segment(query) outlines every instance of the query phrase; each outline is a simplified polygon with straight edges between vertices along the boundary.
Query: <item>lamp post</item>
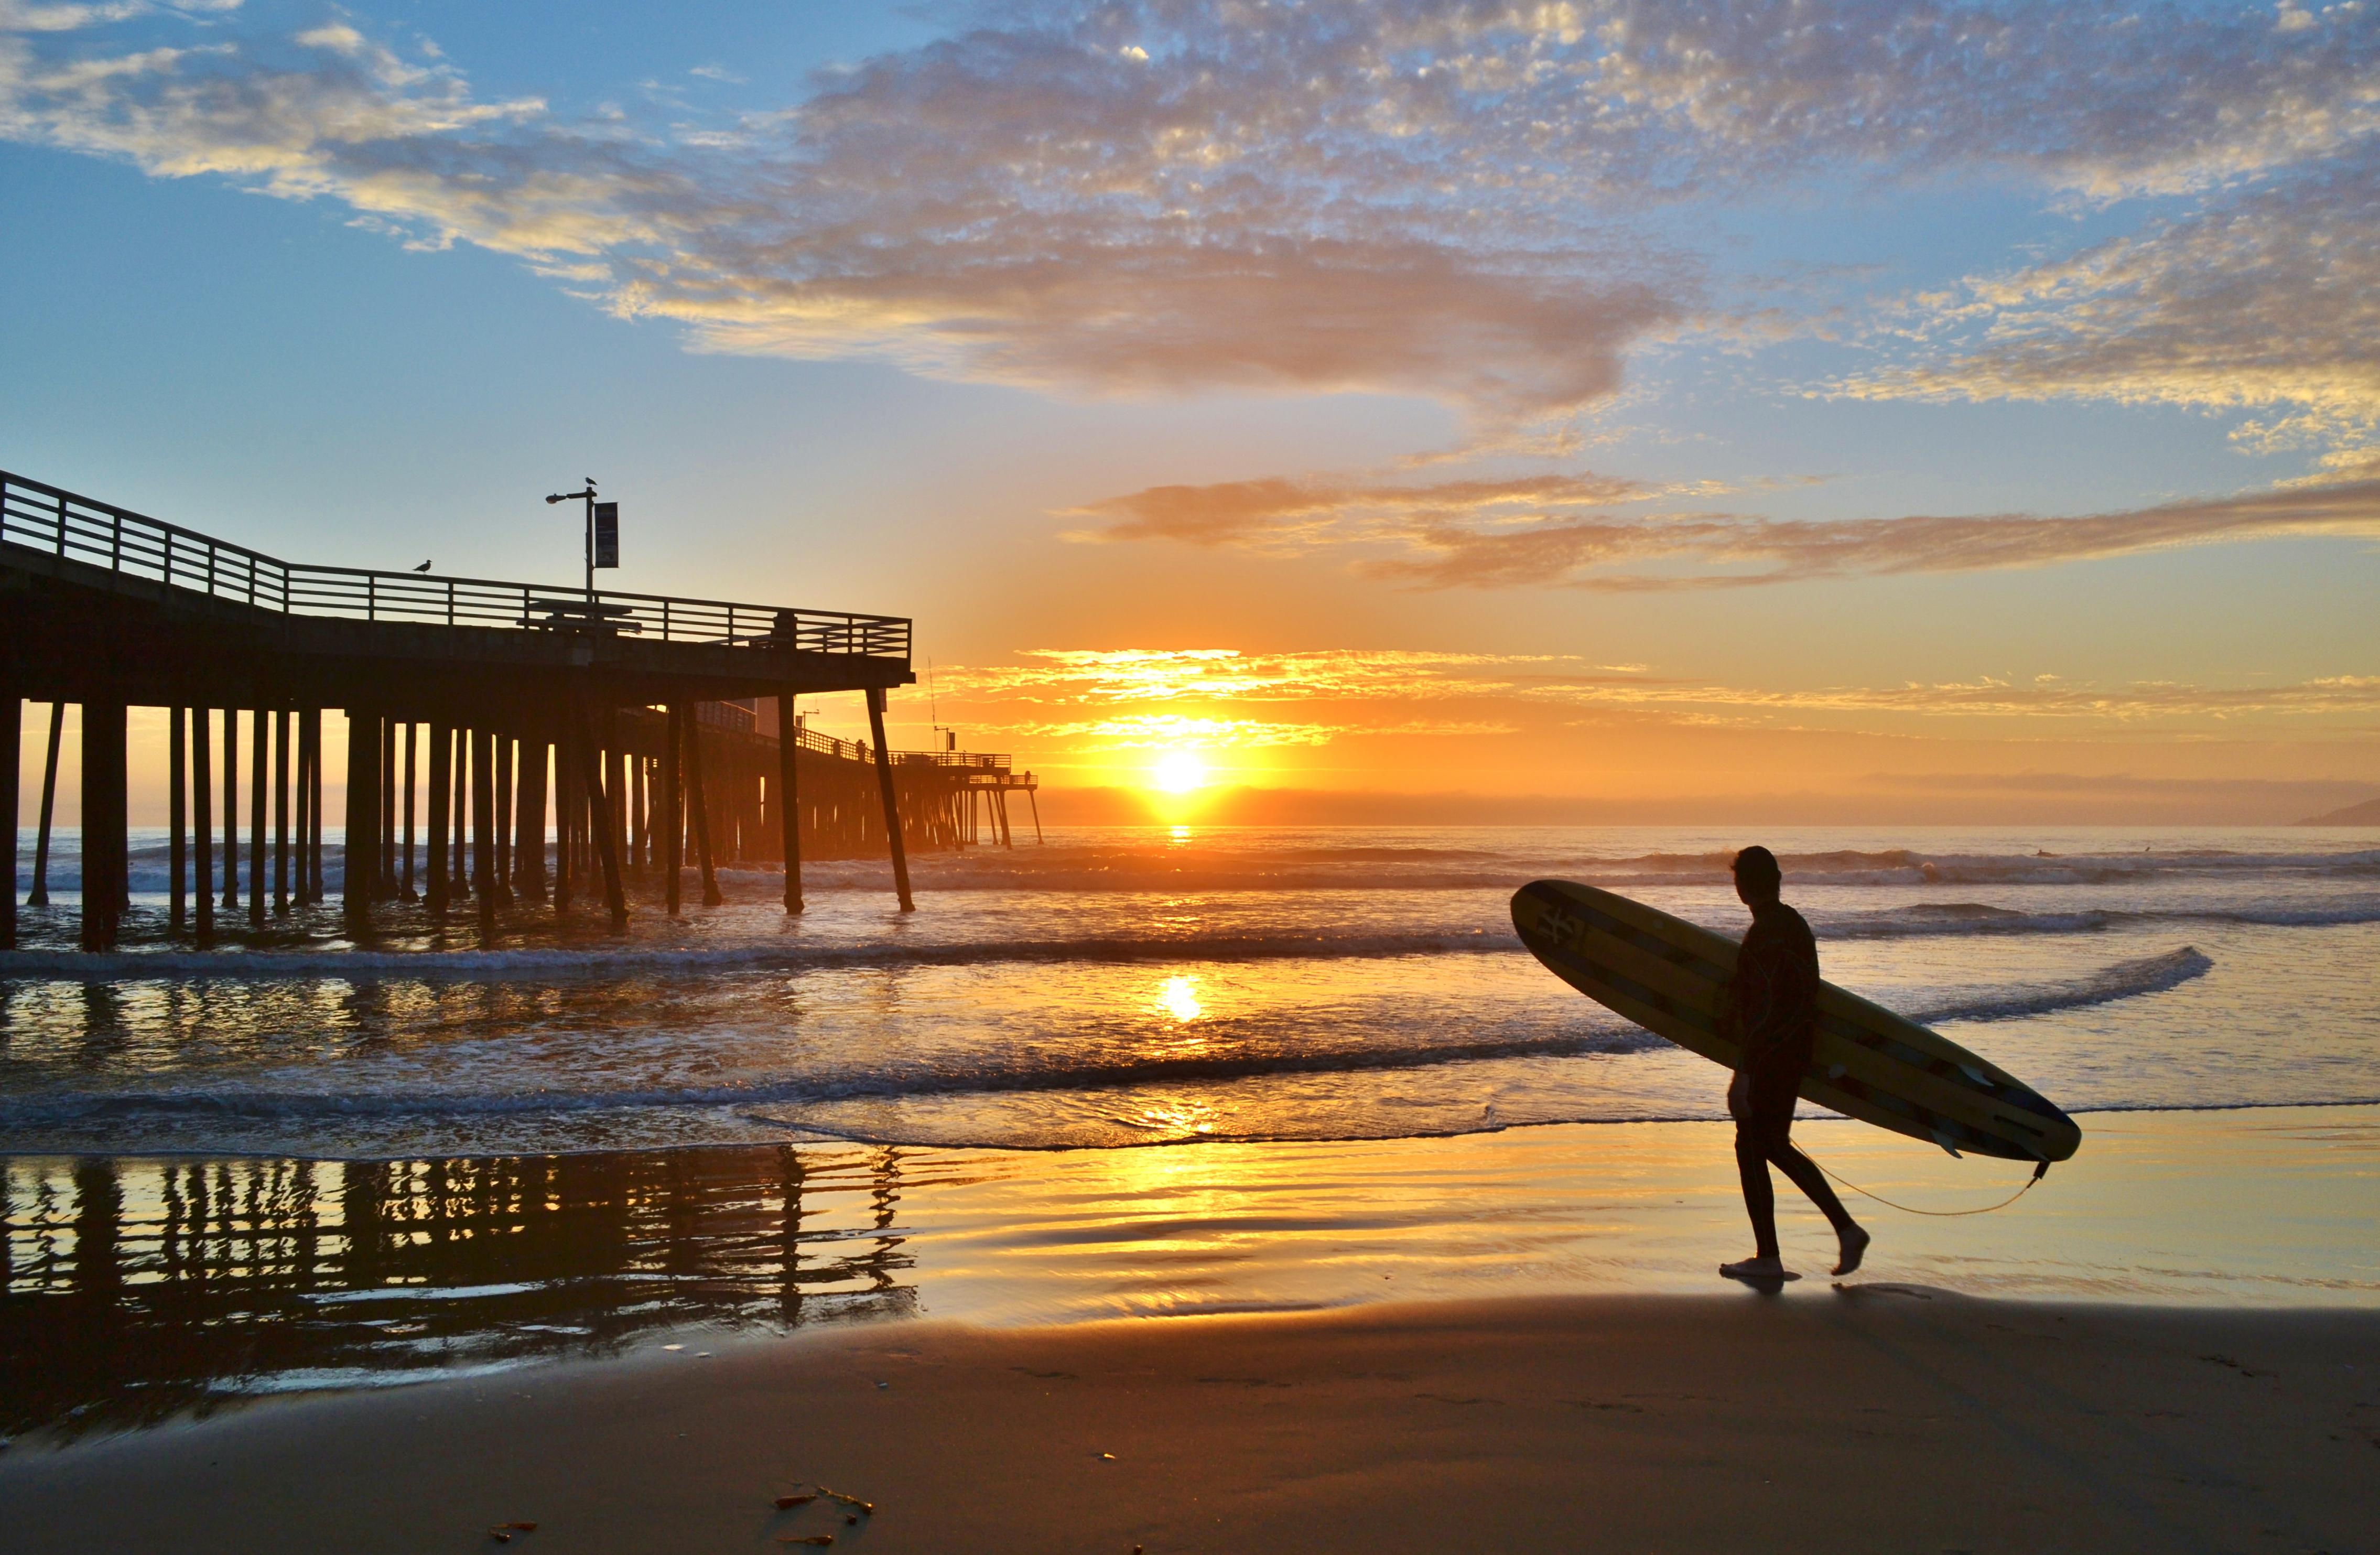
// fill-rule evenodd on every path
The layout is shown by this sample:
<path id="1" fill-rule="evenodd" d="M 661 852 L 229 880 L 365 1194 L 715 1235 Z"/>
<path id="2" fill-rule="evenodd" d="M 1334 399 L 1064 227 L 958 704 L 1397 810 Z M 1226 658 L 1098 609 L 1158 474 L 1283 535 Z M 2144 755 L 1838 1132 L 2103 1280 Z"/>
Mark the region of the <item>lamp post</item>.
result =
<path id="1" fill-rule="evenodd" d="M 585 502 L 585 604 L 588 626 L 591 630 L 597 623 L 597 604 L 593 573 L 599 567 L 618 568 L 617 503 L 599 503 L 595 479 L 588 476 L 581 492 L 550 494 L 544 499 L 550 505 L 573 499 Z"/>

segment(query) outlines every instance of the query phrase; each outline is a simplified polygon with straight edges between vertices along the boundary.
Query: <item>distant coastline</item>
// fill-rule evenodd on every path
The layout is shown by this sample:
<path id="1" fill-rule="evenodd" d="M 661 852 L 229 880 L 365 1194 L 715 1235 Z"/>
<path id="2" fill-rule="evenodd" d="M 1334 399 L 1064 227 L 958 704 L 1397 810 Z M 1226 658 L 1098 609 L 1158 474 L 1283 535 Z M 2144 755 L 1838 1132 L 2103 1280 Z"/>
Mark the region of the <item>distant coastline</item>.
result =
<path id="1" fill-rule="evenodd" d="M 2307 827 L 2326 826 L 2380 826 L 2380 796 L 2297 821 L 2295 825 Z"/>

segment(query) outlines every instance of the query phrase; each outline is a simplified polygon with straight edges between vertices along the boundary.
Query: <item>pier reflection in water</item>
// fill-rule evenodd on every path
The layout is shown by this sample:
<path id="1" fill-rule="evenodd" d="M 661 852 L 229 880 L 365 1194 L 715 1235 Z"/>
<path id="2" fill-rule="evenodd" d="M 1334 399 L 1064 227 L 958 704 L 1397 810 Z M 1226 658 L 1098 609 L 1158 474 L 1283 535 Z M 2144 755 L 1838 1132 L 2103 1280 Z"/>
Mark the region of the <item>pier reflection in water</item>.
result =
<path id="1" fill-rule="evenodd" d="M 767 1329 L 913 1314 L 918 1299 L 895 1216 L 905 1180 L 900 1148 L 804 1146 L 414 1161 L 168 1160 L 22 1158 L 0 1163 L 0 1433 L 140 1424 L 253 1392 L 382 1384 L 529 1360 L 614 1354 L 656 1328 Z M 965 1173 L 964 1162 L 941 1154 L 937 1174 Z"/>

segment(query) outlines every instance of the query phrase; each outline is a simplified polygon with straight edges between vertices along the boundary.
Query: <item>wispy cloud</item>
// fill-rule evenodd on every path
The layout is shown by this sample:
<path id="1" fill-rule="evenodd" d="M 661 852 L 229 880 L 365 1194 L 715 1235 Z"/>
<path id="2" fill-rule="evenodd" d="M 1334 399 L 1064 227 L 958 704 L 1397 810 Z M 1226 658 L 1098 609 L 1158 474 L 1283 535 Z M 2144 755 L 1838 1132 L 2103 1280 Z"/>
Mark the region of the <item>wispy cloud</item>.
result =
<path id="1" fill-rule="evenodd" d="M 2380 141 L 2366 138 L 2343 153 L 2265 184 L 2226 191 L 2198 211 L 2062 258 L 1912 299 L 1901 324 L 1910 343 L 1894 366 L 1845 379 L 1834 391 L 1850 396 L 1951 399 L 2093 397 L 2119 402 L 2265 411 L 2240 430 L 2240 440 L 2259 448 L 2310 444 L 2333 451 L 2332 468 L 2351 470 L 2370 461 L 2380 412 Z"/>
<path id="2" fill-rule="evenodd" d="M 1400 487 L 1268 480 L 1153 488 L 1075 510 L 1109 520 L 1091 539 L 1171 541 L 1270 551 L 1346 547 L 1359 574 L 1420 589 L 1569 588 L 1634 590 L 1742 587 L 1820 578 L 2040 566 L 2179 546 L 2306 534 L 2380 536 L 2380 480 L 2329 481 L 2072 517 L 2027 515 L 1912 516 L 1869 519 L 1788 520 L 1721 511 L 1609 512 L 1618 504 L 1675 497 L 1679 490 L 1582 474 Z"/>
<path id="3" fill-rule="evenodd" d="M 1031 650 L 1014 665 L 951 668 L 942 674 L 943 699 L 972 729 L 988 735 L 1071 753 L 1198 746 L 1247 748 L 1328 745 L 1354 737 L 1480 737 L 1616 721 L 1692 728 L 1919 732 L 1992 728 L 1996 737 L 2034 738 L 2048 727 L 2072 734 L 2192 738 L 2288 730 L 2307 737 L 2370 739 L 2380 710 L 2380 675 L 2348 674 L 2275 684 L 2095 683 L 2050 674 L 1979 676 L 1962 681 L 1762 687 L 1656 674 L 1643 665 L 1598 666 L 1567 655 L 1473 655 L 1347 650 L 1267 653 L 1212 649 Z"/>
<path id="4" fill-rule="evenodd" d="M 1094 395 L 1260 388 L 1434 395 L 1489 430 L 1566 414 L 1611 395 L 1633 347 L 1705 316 L 1705 265 L 1643 218 L 1663 205 L 1792 184 L 1923 178 L 1974 168 L 2085 201 L 2144 194 L 2216 201 L 2125 249 L 2013 280 L 2010 301 L 1980 300 L 2020 334 L 2056 314 L 2023 351 L 2003 332 L 1952 362 L 1869 379 L 1864 392 L 1995 393 L 2180 377 L 2193 340 L 2211 375 L 2256 359 L 2249 326 L 2158 280 L 2167 253 L 2265 254 L 2271 300 L 2287 296 L 2289 234 L 2310 231 L 2340 256 L 2372 231 L 2354 188 L 2324 205 L 2319 170 L 2373 136 L 2380 34 L 2371 6 L 2144 15 L 2114 4 L 1912 6 L 1877 0 L 1701 9 L 1633 0 L 1563 5 L 1324 3 L 1291 7 L 1150 3 L 990 7 L 957 35 L 821 78 L 782 109 L 692 128 L 559 114 L 533 97 L 482 103 L 451 64 L 376 43 L 367 23 L 336 19 L 292 39 L 232 29 L 182 38 L 171 12 L 102 6 L 0 6 L 0 135 L 128 161 L 163 176 L 218 176 L 288 198 L 335 199 L 426 245 L 468 242 L 516 256 L 619 314 L 678 320 L 708 348 L 893 361 L 920 371 Z M 2344 358 L 2358 261 L 2345 258 L 2296 339 Z M 2169 342 L 2144 376 L 2052 361 L 2060 330 L 2098 359 L 2133 332 Z"/>

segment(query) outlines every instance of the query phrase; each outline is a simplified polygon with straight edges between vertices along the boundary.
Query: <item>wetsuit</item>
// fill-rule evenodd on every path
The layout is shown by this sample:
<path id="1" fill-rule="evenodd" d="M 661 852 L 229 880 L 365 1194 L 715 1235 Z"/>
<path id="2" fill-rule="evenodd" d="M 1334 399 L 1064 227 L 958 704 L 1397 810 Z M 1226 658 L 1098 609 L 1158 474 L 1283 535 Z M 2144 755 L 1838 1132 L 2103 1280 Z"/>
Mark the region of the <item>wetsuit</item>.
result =
<path id="1" fill-rule="evenodd" d="M 1730 1111 L 1737 1123 L 1736 1150 L 1742 1188 L 1760 1257 L 1777 1257 L 1773 1193 L 1767 1167 L 1772 1162 L 1812 1199 L 1839 1231 L 1851 1220 L 1815 1164 L 1791 1144 L 1790 1134 L 1799 1085 L 1812 1060 L 1816 1032 L 1816 996 L 1820 977 L 1813 933 L 1800 914 L 1779 901 L 1755 906 L 1754 924 L 1745 935 L 1721 1013 L 1721 1031 L 1740 1042 L 1739 1073 L 1745 1083 L 1730 1090 Z"/>

